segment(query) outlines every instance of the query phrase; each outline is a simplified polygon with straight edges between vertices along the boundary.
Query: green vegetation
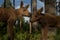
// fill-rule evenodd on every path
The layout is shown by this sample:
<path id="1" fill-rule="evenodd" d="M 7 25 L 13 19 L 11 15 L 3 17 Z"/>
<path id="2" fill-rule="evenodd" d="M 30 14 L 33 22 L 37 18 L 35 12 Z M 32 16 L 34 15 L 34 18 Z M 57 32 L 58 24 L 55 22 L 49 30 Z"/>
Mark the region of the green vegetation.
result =
<path id="1" fill-rule="evenodd" d="M 40 28 L 41 28 L 39 24 L 38 23 L 39 27 L 38 25 L 38 31 L 36 32 L 32 31 L 31 35 L 30 33 L 29 35 L 29 23 L 28 22 L 24 22 L 24 18 L 23 20 L 23 24 L 22 22 L 23 26 L 21 31 L 19 25 L 16 25 L 14 29 L 14 36 L 15 34 L 14 38 L 15 36 L 14 40 L 30 40 L 28 39 L 33 40 L 40 40 L 41 36 L 41 32 Z M 7 40 L 8 39 L 7 30 L 6 25 L 5 27 L 6 24 L 5 23 L 0 21 L 0 40 Z M 55 36 L 54 34 L 56 33 L 50 32 L 49 31 L 48 36 L 49 40 L 53 40 L 57 39 L 55 40 L 60 40 L 60 29 L 57 29 L 57 32 Z M 32 30 L 34 30 L 33 28 Z"/>
<path id="2" fill-rule="evenodd" d="M 58 27 L 57 31 L 55 39 L 56 37 L 56 40 L 60 40 L 60 29 Z"/>
<path id="3" fill-rule="evenodd" d="M 24 22 L 24 18 L 23 21 L 22 26 L 23 24 L 22 30 L 20 30 L 19 23 L 18 24 L 14 26 L 14 36 L 15 34 L 14 38 L 15 36 L 14 40 L 30 40 L 28 39 L 33 40 L 38 40 L 39 39 L 40 40 L 40 36 L 41 38 L 40 34 L 41 35 L 39 31 L 40 31 L 40 30 L 36 32 L 31 31 L 33 32 L 30 34 L 29 33 L 29 23 L 28 22 Z M 8 26 L 4 26 L 7 24 L 1 21 L 0 22 L 0 40 L 7 40 L 8 38 L 7 32 L 7 28 L 6 27 Z M 33 28 L 33 30 L 34 30 L 34 29 Z"/>

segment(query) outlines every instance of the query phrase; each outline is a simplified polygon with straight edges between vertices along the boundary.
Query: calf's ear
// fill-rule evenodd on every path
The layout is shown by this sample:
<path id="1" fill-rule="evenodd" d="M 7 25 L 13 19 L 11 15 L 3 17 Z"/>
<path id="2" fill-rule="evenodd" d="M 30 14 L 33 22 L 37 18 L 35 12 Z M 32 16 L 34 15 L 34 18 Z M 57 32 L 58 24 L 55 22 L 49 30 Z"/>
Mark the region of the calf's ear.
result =
<path id="1" fill-rule="evenodd" d="M 21 1 L 20 8 L 23 7 L 23 1 Z"/>
<path id="2" fill-rule="evenodd" d="M 30 8 L 29 7 L 29 4 L 25 6 L 26 9 Z"/>
<path id="3" fill-rule="evenodd" d="M 36 12 L 42 13 L 41 12 L 43 11 L 43 7 L 41 8 Z"/>

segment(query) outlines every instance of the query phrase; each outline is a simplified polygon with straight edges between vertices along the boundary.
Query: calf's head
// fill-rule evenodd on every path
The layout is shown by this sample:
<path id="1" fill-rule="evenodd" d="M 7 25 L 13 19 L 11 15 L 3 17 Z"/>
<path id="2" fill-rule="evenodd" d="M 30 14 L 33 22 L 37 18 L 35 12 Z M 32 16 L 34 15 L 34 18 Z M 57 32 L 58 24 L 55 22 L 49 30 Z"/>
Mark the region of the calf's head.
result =
<path id="1" fill-rule="evenodd" d="M 43 10 L 43 8 L 40 8 L 38 11 L 33 14 L 32 15 L 31 20 L 29 21 L 34 22 L 35 22 L 39 20 L 40 16 L 41 18 L 43 14 L 41 13 Z"/>
<path id="2" fill-rule="evenodd" d="M 24 16 L 29 16 L 30 15 L 28 9 L 29 5 L 27 5 L 24 7 L 22 0 L 20 6 L 20 7 L 21 8 L 17 9 L 17 15 L 18 13 L 19 17 Z"/>

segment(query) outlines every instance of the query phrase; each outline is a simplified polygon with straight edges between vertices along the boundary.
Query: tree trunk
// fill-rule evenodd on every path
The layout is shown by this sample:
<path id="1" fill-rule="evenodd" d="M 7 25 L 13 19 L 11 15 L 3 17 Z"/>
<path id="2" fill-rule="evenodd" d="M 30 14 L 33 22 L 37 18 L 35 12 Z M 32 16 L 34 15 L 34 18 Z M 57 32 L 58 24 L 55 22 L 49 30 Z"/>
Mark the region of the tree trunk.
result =
<path id="1" fill-rule="evenodd" d="M 12 4 L 10 0 L 4 0 L 4 4 L 1 6 L 5 8 L 8 7 L 12 7 Z"/>
<path id="2" fill-rule="evenodd" d="M 35 31 L 33 32 L 37 32 L 38 30 L 38 23 L 36 22 L 34 22 L 33 25 L 32 25 Z"/>
<path id="3" fill-rule="evenodd" d="M 35 12 L 36 14 L 37 8 L 37 0 L 31 0 L 32 4 L 31 2 L 31 8 L 32 16 Z M 35 23 L 34 25 L 36 25 Z M 32 24 L 33 26 L 33 23 Z"/>
<path id="4" fill-rule="evenodd" d="M 55 15 L 56 15 L 56 5 L 55 7 L 56 4 L 56 0 L 51 0 L 53 1 L 49 0 L 45 0 L 45 12 L 48 13 Z"/>

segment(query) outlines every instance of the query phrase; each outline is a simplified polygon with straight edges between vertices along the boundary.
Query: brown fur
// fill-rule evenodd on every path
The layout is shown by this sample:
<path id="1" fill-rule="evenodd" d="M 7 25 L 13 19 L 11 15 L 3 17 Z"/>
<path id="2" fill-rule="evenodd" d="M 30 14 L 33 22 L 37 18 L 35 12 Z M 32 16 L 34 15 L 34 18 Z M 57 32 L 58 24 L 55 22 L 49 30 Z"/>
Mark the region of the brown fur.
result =
<path id="1" fill-rule="evenodd" d="M 30 15 L 27 9 L 28 9 L 29 5 L 26 5 L 24 8 L 23 4 L 24 5 L 22 1 L 21 2 L 20 8 L 15 10 L 17 15 L 17 17 L 20 21 L 20 27 L 22 30 L 21 26 L 22 28 L 22 20 L 21 20 L 23 16 L 29 16 Z"/>
<path id="2" fill-rule="evenodd" d="M 19 18 L 22 16 L 29 16 L 27 8 L 30 6 L 28 5 L 25 7 L 23 7 L 23 2 L 21 2 L 21 7 L 17 10 L 13 9 L 12 7 L 8 8 L 4 8 L 0 7 L 0 20 L 2 21 L 6 21 L 7 23 L 7 30 L 9 38 L 9 39 L 14 40 L 14 34 L 13 27 L 17 18 L 21 19 Z M 17 12 L 18 10 L 18 14 Z"/>
<path id="3" fill-rule="evenodd" d="M 14 36 L 11 34 L 14 34 L 13 29 L 14 22 L 16 21 L 16 17 L 15 12 L 13 8 L 0 8 L 0 20 L 8 23 L 7 26 L 7 30 L 9 38 L 9 39 L 13 40 Z M 10 37 L 11 37 L 11 38 L 10 39 Z"/>
<path id="4" fill-rule="evenodd" d="M 41 13 L 42 9 L 41 7 L 40 12 L 38 11 L 36 15 L 32 15 L 31 22 L 33 22 L 37 21 L 44 24 L 44 23 L 50 25 L 51 24 L 55 24 L 56 22 L 56 25 L 60 24 L 59 21 L 60 23 L 59 19 L 60 21 L 60 16 L 50 15 L 52 14 L 47 13 L 43 14 Z"/>
<path id="5" fill-rule="evenodd" d="M 60 21 L 60 16 L 58 16 L 52 15 L 48 13 L 42 14 L 41 11 L 42 13 L 42 8 L 35 14 L 37 15 L 32 15 L 31 21 L 32 23 L 38 21 L 41 25 L 43 31 L 42 32 L 43 37 L 42 40 L 44 39 L 47 40 L 47 36 L 48 28 L 51 24 L 52 25 L 56 27 L 59 27 L 60 29 L 60 23 L 59 19 Z M 39 13 L 39 11 L 40 11 L 40 12 Z"/>

